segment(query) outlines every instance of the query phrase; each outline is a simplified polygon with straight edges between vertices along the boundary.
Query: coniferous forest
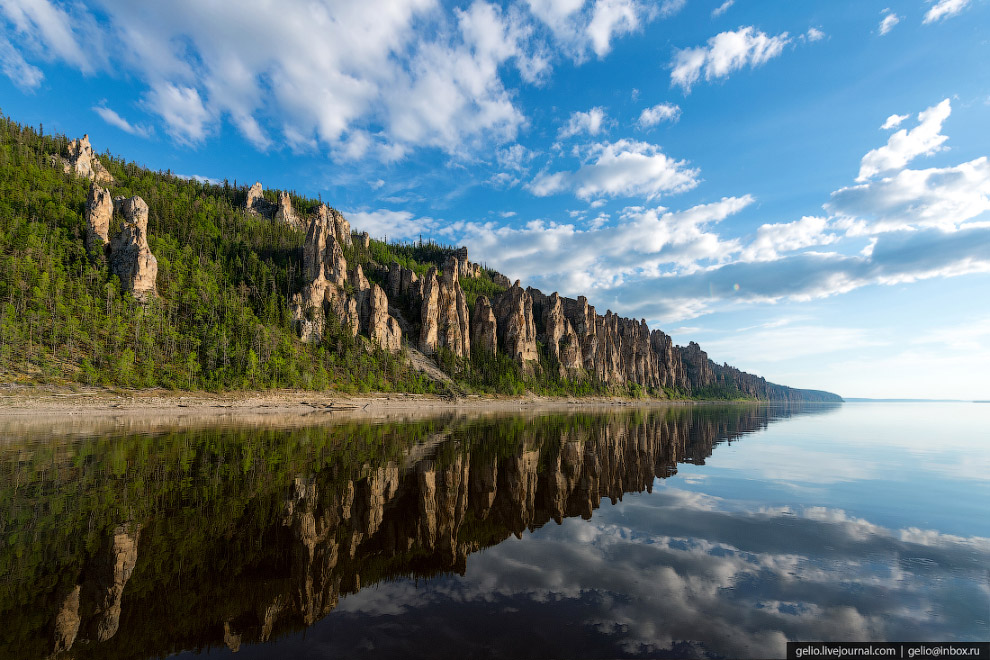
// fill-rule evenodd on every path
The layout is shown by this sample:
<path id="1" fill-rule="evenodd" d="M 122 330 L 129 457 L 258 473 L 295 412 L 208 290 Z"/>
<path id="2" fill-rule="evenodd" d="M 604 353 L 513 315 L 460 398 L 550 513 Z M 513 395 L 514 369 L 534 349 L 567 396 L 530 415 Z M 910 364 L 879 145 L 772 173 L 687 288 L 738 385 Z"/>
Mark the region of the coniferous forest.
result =
<path id="1" fill-rule="evenodd" d="M 304 285 L 302 271 L 305 230 L 244 211 L 246 188 L 226 181 L 219 185 L 150 170 L 107 153 L 98 156 L 114 179 L 114 196 L 139 196 L 149 205 L 148 242 L 158 262 L 157 295 L 142 303 L 123 290 L 103 251 L 86 249 L 86 208 L 90 179 L 63 172 L 59 159 L 68 153 L 69 139 L 19 124 L 0 114 L 0 378 L 5 383 L 103 386 L 219 391 L 288 388 L 347 392 L 392 391 L 445 394 L 486 393 L 560 395 L 619 394 L 636 397 L 733 399 L 750 398 L 728 380 L 692 392 L 674 387 L 650 391 L 634 383 L 618 388 L 588 377 L 567 378 L 544 345 L 539 347 L 539 362 L 525 372 L 504 353 L 459 358 L 442 347 L 434 358 L 447 378 L 433 378 L 413 367 L 406 349 L 393 354 L 331 322 L 318 343 L 300 341 L 288 299 Z M 431 266 L 441 267 L 457 248 L 433 243 L 388 243 L 372 239 L 367 246 L 357 241 L 343 249 L 348 264 L 364 264 L 369 279 L 383 285 L 380 264 L 396 263 L 422 276 Z M 469 310 L 481 294 L 493 299 L 505 290 L 484 267 L 479 276 L 461 280 Z M 321 202 L 289 193 L 293 207 L 302 218 L 311 215 Z M 263 195 L 275 205 L 277 191 L 266 190 Z"/>

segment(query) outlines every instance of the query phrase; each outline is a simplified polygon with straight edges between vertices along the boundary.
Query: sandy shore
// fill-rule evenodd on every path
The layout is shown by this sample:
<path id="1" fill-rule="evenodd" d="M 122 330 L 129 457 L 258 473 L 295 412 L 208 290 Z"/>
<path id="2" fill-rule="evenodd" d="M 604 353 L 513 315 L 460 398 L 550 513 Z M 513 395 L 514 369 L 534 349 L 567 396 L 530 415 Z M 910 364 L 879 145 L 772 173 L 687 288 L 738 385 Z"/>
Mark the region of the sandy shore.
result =
<path id="1" fill-rule="evenodd" d="M 179 392 L 160 389 L 130 390 L 88 387 L 16 386 L 0 386 L 0 431 L 10 434 L 40 427 L 67 432 L 84 427 L 109 425 L 133 428 L 221 423 L 232 424 L 288 425 L 322 423 L 355 419 L 403 419 L 444 414 L 490 414 L 568 410 L 617 409 L 626 407 L 690 405 L 695 402 L 628 399 L 616 397 L 545 397 L 467 396 L 454 399 L 428 395 L 392 393 L 349 394 L 288 390 L 215 394 L 202 392 Z"/>

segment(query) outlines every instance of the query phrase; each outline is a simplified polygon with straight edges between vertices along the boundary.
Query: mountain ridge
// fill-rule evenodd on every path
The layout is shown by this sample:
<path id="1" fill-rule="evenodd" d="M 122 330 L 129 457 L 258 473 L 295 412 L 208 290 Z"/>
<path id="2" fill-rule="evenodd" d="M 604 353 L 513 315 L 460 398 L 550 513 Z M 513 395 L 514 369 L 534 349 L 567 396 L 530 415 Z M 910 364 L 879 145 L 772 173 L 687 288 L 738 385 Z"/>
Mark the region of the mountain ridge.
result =
<path id="1" fill-rule="evenodd" d="M 549 295 L 468 260 L 466 247 L 388 243 L 354 231 L 336 208 L 286 191 L 185 180 L 106 156 L 103 164 L 85 137 L 70 141 L 63 136 L 47 136 L 3 118 L 3 182 L 21 184 L 1 210 L 6 236 L 0 300 L 5 299 L 0 369 L 23 379 L 66 379 L 92 383 L 218 389 L 261 389 L 296 385 L 313 389 L 378 390 L 569 394 L 616 393 L 667 398 L 744 398 L 770 400 L 841 401 L 828 392 L 790 388 L 712 361 L 694 341 L 682 348 L 662 331 L 610 312 L 600 316 L 586 299 Z M 453 381 L 438 383 L 410 367 L 411 350 L 430 356 Z M 53 277 L 69 290 L 84 279 L 88 288 L 78 300 L 52 294 Z M 38 259 L 18 248 L 17 233 L 39 237 Z M 78 330 L 92 322 L 95 330 L 81 342 Z M 51 346 L 50 354 L 35 347 L 35 337 Z M 17 353 L 27 334 L 26 356 Z M 50 327 L 40 322 L 48 307 Z M 105 294 L 105 309 L 96 307 Z"/>

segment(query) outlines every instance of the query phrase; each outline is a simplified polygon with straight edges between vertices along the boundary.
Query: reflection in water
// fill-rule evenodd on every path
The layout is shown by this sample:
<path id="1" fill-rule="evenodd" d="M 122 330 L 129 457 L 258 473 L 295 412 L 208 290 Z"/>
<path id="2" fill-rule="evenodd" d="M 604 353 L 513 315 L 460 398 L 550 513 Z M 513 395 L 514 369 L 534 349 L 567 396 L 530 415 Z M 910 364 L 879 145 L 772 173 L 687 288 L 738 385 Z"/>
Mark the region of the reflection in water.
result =
<path id="1" fill-rule="evenodd" d="M 217 646 L 252 653 L 248 644 L 278 639 L 299 647 L 297 632 L 334 612 L 343 596 L 400 578 L 465 574 L 471 554 L 567 517 L 591 518 L 603 497 L 615 502 L 630 492 L 653 491 L 654 480 L 675 474 L 677 463 L 703 464 L 716 444 L 762 428 L 780 417 L 833 410 L 823 407 L 693 406 L 632 411 L 476 418 L 455 416 L 368 425 L 360 422 L 290 428 L 210 428 L 71 440 L 32 438 L 0 445 L 0 657 L 146 658 Z M 684 589 L 676 562 L 708 560 L 707 569 L 726 571 L 759 557 L 764 573 L 796 574 L 808 569 L 776 551 L 768 521 L 794 512 L 766 511 L 732 517 L 686 493 L 677 512 L 694 509 L 693 521 L 655 508 L 626 529 L 596 515 L 596 525 L 564 523 L 527 551 L 540 555 L 554 542 L 554 554 L 570 560 L 557 567 L 553 556 L 529 559 L 544 572 L 609 575 L 610 585 L 632 599 L 645 576 L 671 600 Z M 656 653 L 657 646 L 681 649 L 658 620 L 645 632 L 621 620 L 637 603 L 610 603 L 615 619 L 600 622 L 602 636 L 628 632 L 612 653 Z M 647 538 L 655 554 L 643 565 L 634 554 L 623 554 L 624 576 L 582 563 L 581 536 L 590 532 L 614 543 Z M 472 566 L 490 566 L 494 581 L 509 580 L 524 544 L 508 543 L 472 559 Z M 736 546 L 706 542 L 704 530 L 713 524 L 745 527 Z M 802 536 L 801 522 L 828 514 L 805 510 L 793 516 L 786 547 Z M 337 615 L 380 611 L 381 604 L 359 595 Z M 699 621 L 696 633 L 727 654 L 726 631 L 709 630 Z M 794 599 L 764 605 L 799 616 L 802 601 L 793 590 Z M 721 621 L 721 626 L 759 627 L 762 614 L 736 613 L 752 621 Z M 427 591 L 412 589 L 407 603 L 391 602 L 391 610 L 406 612 Z M 754 644 L 776 648 L 783 638 L 761 639 L 759 630 L 749 635 Z M 641 506 L 616 507 L 634 519 Z M 721 588 L 746 590 L 729 577 Z M 827 520 L 838 527 L 857 521 Z"/>

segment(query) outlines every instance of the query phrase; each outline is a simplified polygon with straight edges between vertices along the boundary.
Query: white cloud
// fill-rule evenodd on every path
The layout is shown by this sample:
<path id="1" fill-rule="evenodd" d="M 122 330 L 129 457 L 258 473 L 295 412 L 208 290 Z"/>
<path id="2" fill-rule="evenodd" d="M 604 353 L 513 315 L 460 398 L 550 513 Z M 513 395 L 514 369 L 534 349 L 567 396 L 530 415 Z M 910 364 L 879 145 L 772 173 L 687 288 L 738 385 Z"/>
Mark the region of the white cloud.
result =
<path id="1" fill-rule="evenodd" d="M 842 220 L 836 225 L 845 229 L 851 235 L 867 235 L 881 232 L 926 227 L 939 227 L 949 230 L 990 210 L 990 161 L 986 156 L 953 167 L 918 170 L 904 169 L 893 176 L 841 189 L 833 193 L 825 208 Z"/>
<path id="2" fill-rule="evenodd" d="M 36 89 L 44 79 L 44 75 L 41 70 L 27 62 L 23 57 L 4 37 L 0 36 L 0 71 L 14 83 L 17 87 L 26 92 Z"/>
<path id="3" fill-rule="evenodd" d="M 607 117 L 604 109 L 600 107 L 595 107 L 586 112 L 576 112 L 572 113 L 566 125 L 560 128 L 558 132 L 558 139 L 565 139 L 582 133 L 586 133 L 593 136 L 598 135 L 607 121 Z"/>
<path id="4" fill-rule="evenodd" d="M 599 196 L 637 196 L 652 199 L 659 197 L 662 193 L 678 193 L 694 188 L 698 182 L 698 170 L 689 168 L 685 161 L 676 161 L 663 154 L 658 146 L 624 139 L 613 143 L 599 143 L 590 146 L 588 150 L 590 159 L 575 172 L 542 173 L 526 187 L 535 195 L 541 197 L 569 190 L 573 191 L 579 198 L 587 200 Z"/>
<path id="5" fill-rule="evenodd" d="M 681 108 L 674 104 L 666 103 L 662 103 L 643 110 L 637 122 L 640 128 L 646 128 L 654 126 L 663 121 L 668 121 L 675 122 L 679 119 L 681 112 Z"/>
<path id="6" fill-rule="evenodd" d="M 438 227 L 437 221 L 431 218 L 416 217 L 408 211 L 396 211 L 384 209 L 379 209 L 372 211 L 341 211 L 348 219 L 355 231 L 367 231 L 372 237 L 381 238 L 387 236 L 389 240 L 416 239 L 421 235 L 428 235 Z"/>
<path id="7" fill-rule="evenodd" d="M 132 124 L 122 117 L 117 112 L 104 105 L 91 108 L 106 122 L 130 134 L 142 137 L 149 137 L 154 132 L 151 127 L 144 125 L 136 125 Z"/>
<path id="8" fill-rule="evenodd" d="M 734 0 L 725 0 L 721 5 L 716 8 L 712 10 L 711 14 L 712 18 L 716 18 L 720 16 L 726 12 L 730 8 L 734 5 Z"/>
<path id="9" fill-rule="evenodd" d="M 805 38 L 810 42 L 814 42 L 822 40 L 825 36 L 824 32 L 814 27 L 810 27 L 806 33 Z"/>
<path id="10" fill-rule="evenodd" d="M 918 114 L 918 125 L 912 130 L 901 129 L 892 135 L 885 146 L 870 151 L 863 157 L 857 181 L 864 181 L 878 174 L 901 168 L 918 155 L 930 155 L 940 150 L 948 137 L 940 134 L 943 123 L 951 113 L 951 105 L 948 98 Z M 885 122 L 884 127 L 891 121 L 892 117 Z"/>
<path id="11" fill-rule="evenodd" d="M 754 238 L 742 252 L 741 259 L 749 261 L 770 261 L 778 259 L 781 252 L 790 252 L 809 247 L 833 243 L 838 240 L 837 236 L 827 232 L 827 218 L 806 216 L 799 220 L 790 223 L 772 224 L 765 224 L 759 227 Z"/>
<path id="12" fill-rule="evenodd" d="M 154 86 L 144 98 L 144 105 L 163 118 L 169 133 L 180 143 L 191 144 L 201 142 L 209 133 L 214 119 L 200 97 L 199 93 L 194 87 L 177 87 L 168 83 Z"/>
<path id="13" fill-rule="evenodd" d="M 667 17 L 672 16 L 681 11 L 686 4 L 686 0 L 663 0 L 659 11 L 662 16 Z"/>
<path id="14" fill-rule="evenodd" d="M 881 127 L 882 130 L 889 130 L 898 127 L 902 122 L 911 116 L 907 114 L 903 115 L 892 114 L 885 121 Z"/>
<path id="15" fill-rule="evenodd" d="M 786 32 L 771 37 L 751 27 L 745 27 L 735 31 L 723 32 L 709 39 L 706 46 L 677 50 L 671 64 L 671 84 L 681 86 L 687 93 L 703 73 L 706 81 L 724 77 L 747 66 L 754 68 L 763 64 L 782 53 L 784 47 L 791 41 Z"/>
<path id="16" fill-rule="evenodd" d="M 665 0 L 658 12 L 652 3 L 636 0 L 594 0 L 590 4 L 584 0 L 525 0 L 531 14 L 548 28 L 554 39 L 554 49 L 577 62 L 583 62 L 590 51 L 600 58 L 610 52 L 613 40 L 618 36 L 634 32 L 656 15 L 670 15 L 683 4 L 683 0 Z"/>
<path id="17" fill-rule="evenodd" d="M 0 9 L 23 39 L 28 42 L 28 47 L 45 59 L 60 58 L 89 74 L 106 63 L 102 35 L 93 18 L 80 6 L 69 5 L 68 9 L 56 6 L 45 0 L 4 0 L 0 5 Z"/>
<path id="18" fill-rule="evenodd" d="M 894 13 L 887 13 L 882 19 L 879 25 L 879 31 L 880 35 L 886 35 L 900 22 L 900 18 Z"/>
<path id="19" fill-rule="evenodd" d="M 953 16 L 961 12 L 970 4 L 971 0 L 926 0 L 934 5 L 926 12 L 923 22 L 927 24 Z"/>

